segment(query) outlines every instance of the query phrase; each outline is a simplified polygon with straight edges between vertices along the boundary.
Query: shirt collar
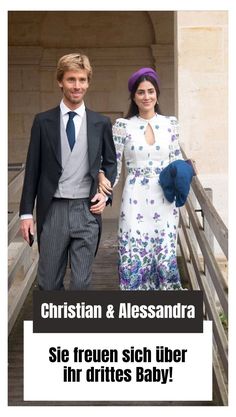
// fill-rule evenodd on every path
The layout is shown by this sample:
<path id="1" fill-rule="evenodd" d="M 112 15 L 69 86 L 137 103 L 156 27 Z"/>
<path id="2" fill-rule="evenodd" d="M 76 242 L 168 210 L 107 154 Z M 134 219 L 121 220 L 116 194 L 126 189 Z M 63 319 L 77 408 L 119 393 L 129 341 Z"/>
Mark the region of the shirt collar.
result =
<path id="1" fill-rule="evenodd" d="M 85 110 L 85 105 L 83 101 L 82 103 L 78 108 L 73 110 L 76 113 L 82 118 L 84 116 Z M 72 111 L 72 110 L 68 108 L 64 102 L 65 101 L 61 100 L 60 107 L 61 112 L 63 116 L 69 112 Z"/>

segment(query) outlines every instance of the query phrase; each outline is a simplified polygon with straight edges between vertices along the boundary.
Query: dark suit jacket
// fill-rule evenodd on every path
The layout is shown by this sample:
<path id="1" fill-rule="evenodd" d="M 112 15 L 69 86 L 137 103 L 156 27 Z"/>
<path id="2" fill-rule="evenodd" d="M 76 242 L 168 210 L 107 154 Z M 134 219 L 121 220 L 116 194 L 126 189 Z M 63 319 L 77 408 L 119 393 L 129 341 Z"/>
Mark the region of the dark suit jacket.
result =
<path id="1" fill-rule="evenodd" d="M 51 202 L 58 185 L 59 179 L 62 173 L 61 158 L 60 119 L 60 106 L 36 115 L 31 130 L 31 137 L 27 157 L 24 182 L 20 206 L 20 215 L 25 214 L 32 214 L 34 209 L 35 199 L 37 198 L 36 210 L 38 245 L 40 242 L 40 236 L 43 224 Z M 89 171 L 92 179 L 92 183 L 90 191 L 90 200 L 96 194 L 98 185 L 98 172 L 101 167 L 104 171 L 106 176 L 113 184 L 115 180 L 117 171 L 116 155 L 114 143 L 112 137 L 112 131 L 110 119 L 86 108 L 87 118 L 88 153 L 89 163 Z M 96 215 L 97 219 L 101 227 L 101 216 Z"/>

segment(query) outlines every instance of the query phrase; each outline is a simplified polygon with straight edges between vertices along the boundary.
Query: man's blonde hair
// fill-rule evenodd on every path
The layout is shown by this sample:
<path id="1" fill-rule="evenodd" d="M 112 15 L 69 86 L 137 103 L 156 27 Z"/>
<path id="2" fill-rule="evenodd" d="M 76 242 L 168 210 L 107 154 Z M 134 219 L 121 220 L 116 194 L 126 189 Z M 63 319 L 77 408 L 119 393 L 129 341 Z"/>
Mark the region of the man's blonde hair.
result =
<path id="1" fill-rule="evenodd" d="M 92 68 L 90 64 L 89 60 L 87 56 L 79 53 L 71 53 L 73 54 L 68 54 L 61 57 L 58 62 L 57 67 L 56 73 L 57 81 L 61 82 L 66 71 L 70 71 L 87 70 L 88 81 L 90 81 L 92 76 Z"/>

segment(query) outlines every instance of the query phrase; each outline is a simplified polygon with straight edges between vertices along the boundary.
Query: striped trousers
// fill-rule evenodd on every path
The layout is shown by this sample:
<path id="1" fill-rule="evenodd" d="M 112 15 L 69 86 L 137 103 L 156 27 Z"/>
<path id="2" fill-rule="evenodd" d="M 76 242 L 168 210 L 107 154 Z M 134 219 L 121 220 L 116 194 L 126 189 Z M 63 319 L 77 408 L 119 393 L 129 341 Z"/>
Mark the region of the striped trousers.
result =
<path id="1" fill-rule="evenodd" d="M 37 277 L 40 290 L 61 290 L 65 288 L 63 283 L 67 265 L 68 257 L 68 253 L 70 253 L 71 273 L 70 289 L 87 289 L 91 280 L 91 270 L 98 240 L 99 226 L 95 218 L 91 213 L 89 209 L 89 199 L 58 199 L 54 198 L 47 214 L 40 237 L 40 251 Z"/>

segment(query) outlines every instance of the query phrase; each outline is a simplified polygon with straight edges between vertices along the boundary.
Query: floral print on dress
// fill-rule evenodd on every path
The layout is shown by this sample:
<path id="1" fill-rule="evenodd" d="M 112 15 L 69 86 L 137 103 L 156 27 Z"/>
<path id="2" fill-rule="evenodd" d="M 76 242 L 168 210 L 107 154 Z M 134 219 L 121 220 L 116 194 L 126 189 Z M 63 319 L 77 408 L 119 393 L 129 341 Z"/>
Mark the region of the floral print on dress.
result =
<path id="1" fill-rule="evenodd" d="M 123 192 L 120 213 L 118 239 L 119 263 L 118 267 L 119 271 L 120 286 L 121 290 L 182 290 L 176 258 L 177 232 L 179 212 L 174 203 L 169 203 L 165 198 L 159 183 L 159 174 L 171 161 L 178 159 L 183 159 L 179 146 L 178 122 L 175 117 L 156 115 L 148 121 L 135 116 L 128 120 L 119 118 L 113 126 L 113 136 L 117 154 L 118 172 L 115 184 L 118 182 L 122 167 L 122 160 L 124 155 L 127 172 L 127 176 Z M 144 133 L 149 122 L 155 136 L 155 141 L 153 145 L 149 145 L 146 141 Z"/>
<path id="2" fill-rule="evenodd" d="M 172 234 L 172 245 L 171 243 L 172 250 L 170 254 L 166 244 L 165 243 L 165 231 L 163 230 L 161 234 L 161 238 L 154 238 L 147 235 L 143 238 L 129 239 L 129 233 L 123 233 L 119 240 L 120 255 L 119 260 L 120 286 L 122 290 L 181 290 L 182 288 L 180 283 L 178 270 L 175 253 L 176 238 L 176 234 Z M 149 247 L 152 247 L 154 256 L 150 256 Z"/>

